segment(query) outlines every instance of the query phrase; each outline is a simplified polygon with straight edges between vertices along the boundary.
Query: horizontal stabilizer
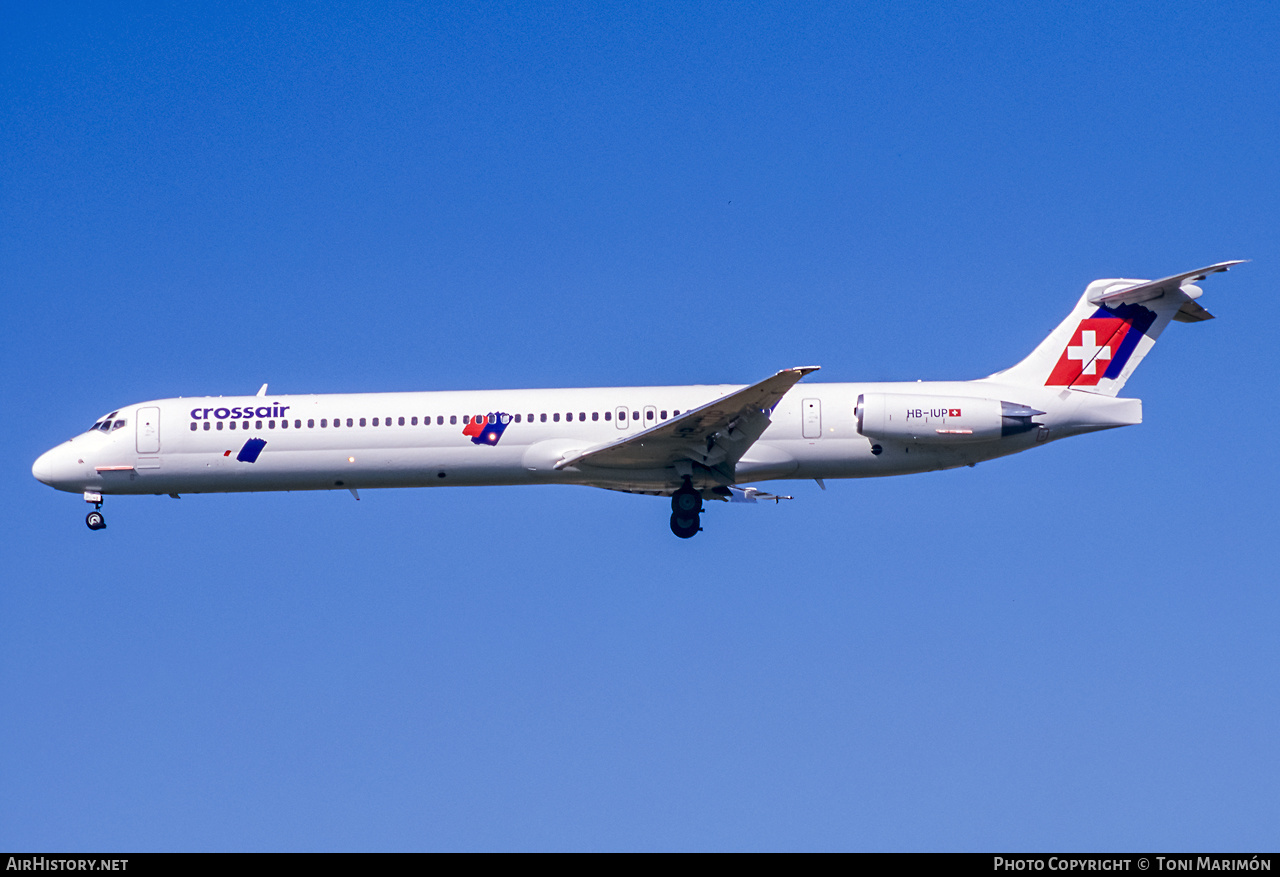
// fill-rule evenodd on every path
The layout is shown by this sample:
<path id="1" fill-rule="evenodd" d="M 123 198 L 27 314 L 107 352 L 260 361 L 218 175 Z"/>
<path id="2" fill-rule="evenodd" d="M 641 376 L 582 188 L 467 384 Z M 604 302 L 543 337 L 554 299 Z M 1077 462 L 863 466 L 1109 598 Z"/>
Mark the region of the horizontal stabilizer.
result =
<path id="1" fill-rule="evenodd" d="M 1205 321 L 1215 319 L 1214 315 L 1209 312 L 1197 302 L 1193 301 L 1188 301 L 1182 305 L 1180 309 L 1173 315 L 1173 320 L 1188 323 Z"/>
<path id="2" fill-rule="evenodd" d="M 1227 271 L 1231 267 L 1242 263 L 1247 260 L 1233 260 L 1152 281 L 1144 281 L 1136 284 L 1120 281 L 1115 285 L 1094 289 L 1089 296 L 1089 303 L 1096 305 L 1113 306 L 1121 304 L 1132 304 L 1157 298 L 1181 288 L 1187 284 L 1202 280 L 1210 274 Z"/>

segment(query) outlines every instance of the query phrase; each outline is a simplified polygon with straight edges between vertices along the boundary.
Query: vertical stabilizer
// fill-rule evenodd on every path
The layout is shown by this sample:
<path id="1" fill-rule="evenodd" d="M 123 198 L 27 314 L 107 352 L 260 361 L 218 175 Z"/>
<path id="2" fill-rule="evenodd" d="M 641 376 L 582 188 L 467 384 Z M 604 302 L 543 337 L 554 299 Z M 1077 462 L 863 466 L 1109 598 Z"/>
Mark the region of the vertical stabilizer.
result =
<path id="1" fill-rule="evenodd" d="M 1240 263 L 1234 260 L 1155 281 L 1114 278 L 1097 280 L 1089 284 L 1070 315 L 1022 362 L 987 378 L 1005 383 L 1071 388 L 1112 396 L 1117 395 L 1172 318 L 1190 322 L 1213 318 L 1195 302 L 1202 292 L 1192 282 Z"/>

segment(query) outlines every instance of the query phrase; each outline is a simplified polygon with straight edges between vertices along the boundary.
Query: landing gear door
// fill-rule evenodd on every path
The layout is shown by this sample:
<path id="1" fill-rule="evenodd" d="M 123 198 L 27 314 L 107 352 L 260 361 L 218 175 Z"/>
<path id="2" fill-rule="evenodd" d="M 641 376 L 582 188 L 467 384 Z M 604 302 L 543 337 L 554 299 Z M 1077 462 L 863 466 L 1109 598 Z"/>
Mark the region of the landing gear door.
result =
<path id="1" fill-rule="evenodd" d="M 146 407 L 138 409 L 137 418 L 136 449 L 139 454 L 154 454 L 160 452 L 160 410 L 155 407 Z"/>
<path id="2" fill-rule="evenodd" d="M 804 438 L 814 439 L 822 437 L 821 414 L 820 400 L 815 398 L 802 399 L 802 434 Z"/>

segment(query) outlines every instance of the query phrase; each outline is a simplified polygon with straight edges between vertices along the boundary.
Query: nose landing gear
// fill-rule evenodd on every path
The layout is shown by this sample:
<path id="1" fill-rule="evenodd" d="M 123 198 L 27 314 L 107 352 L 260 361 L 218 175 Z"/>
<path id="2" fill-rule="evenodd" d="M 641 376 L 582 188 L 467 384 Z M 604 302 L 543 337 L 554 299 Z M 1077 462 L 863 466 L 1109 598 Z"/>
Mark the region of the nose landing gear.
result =
<path id="1" fill-rule="evenodd" d="M 677 537 L 684 539 L 690 538 L 700 531 L 700 514 L 703 504 L 702 495 L 692 487 L 690 478 L 686 475 L 683 486 L 672 495 L 672 514 L 670 520 L 670 528 Z"/>
<path id="2" fill-rule="evenodd" d="M 85 502 L 94 504 L 94 510 L 88 513 L 86 517 L 86 524 L 90 530 L 100 530 L 106 527 L 104 515 L 100 511 L 102 504 L 102 495 L 96 492 L 86 491 L 84 495 Z"/>

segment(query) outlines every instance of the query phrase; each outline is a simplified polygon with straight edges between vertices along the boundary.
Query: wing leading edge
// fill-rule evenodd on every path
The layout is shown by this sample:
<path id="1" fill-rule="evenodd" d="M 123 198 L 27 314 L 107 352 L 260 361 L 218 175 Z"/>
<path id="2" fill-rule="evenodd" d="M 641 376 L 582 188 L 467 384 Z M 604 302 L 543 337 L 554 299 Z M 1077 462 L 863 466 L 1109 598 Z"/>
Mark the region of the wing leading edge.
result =
<path id="1" fill-rule="evenodd" d="M 727 464 L 732 467 L 769 426 L 772 409 L 799 380 L 820 367 L 808 366 L 786 369 L 762 381 L 691 410 L 678 417 L 621 440 L 591 448 L 557 463 L 555 468 L 560 469 L 581 465 L 604 468 L 627 469 L 647 469 L 660 468 L 681 461 L 691 461 L 710 468 Z"/>

